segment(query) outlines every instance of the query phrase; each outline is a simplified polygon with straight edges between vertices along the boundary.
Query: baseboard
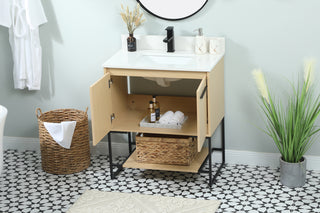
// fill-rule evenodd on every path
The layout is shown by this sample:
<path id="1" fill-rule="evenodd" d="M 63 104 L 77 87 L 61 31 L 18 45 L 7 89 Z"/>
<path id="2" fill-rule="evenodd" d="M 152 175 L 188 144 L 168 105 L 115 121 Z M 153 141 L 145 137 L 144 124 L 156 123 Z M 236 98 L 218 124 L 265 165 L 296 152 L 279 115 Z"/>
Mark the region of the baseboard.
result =
<path id="1" fill-rule="evenodd" d="M 280 153 L 271 153 L 257 152 L 241 150 L 226 150 L 226 163 L 231 164 L 241 164 L 257 166 L 268 166 L 272 168 L 277 168 L 279 165 L 279 161 Z M 40 146 L 38 138 L 9 137 L 5 135 L 3 142 L 3 146 L 4 150 L 11 149 L 17 150 L 21 152 L 26 150 L 30 150 L 35 151 L 40 153 Z M 121 156 L 128 155 L 128 147 L 127 143 L 112 142 L 113 156 Z M 108 147 L 106 142 L 101 142 L 96 146 L 92 146 L 92 143 L 90 143 L 90 150 L 92 155 L 108 155 Z M 320 156 L 306 155 L 307 163 L 307 169 L 312 170 L 320 170 Z M 213 162 L 217 163 L 221 163 L 221 152 L 213 152 Z"/>

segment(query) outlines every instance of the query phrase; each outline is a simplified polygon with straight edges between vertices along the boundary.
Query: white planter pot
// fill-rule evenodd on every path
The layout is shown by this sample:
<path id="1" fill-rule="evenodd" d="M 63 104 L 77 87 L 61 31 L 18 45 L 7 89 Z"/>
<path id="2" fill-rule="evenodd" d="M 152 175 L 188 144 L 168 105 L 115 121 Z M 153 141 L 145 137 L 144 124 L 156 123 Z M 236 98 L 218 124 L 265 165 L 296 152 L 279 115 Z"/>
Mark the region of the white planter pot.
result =
<path id="1" fill-rule="evenodd" d="M 305 184 L 306 178 L 306 158 L 303 157 L 303 159 L 301 162 L 297 163 L 292 163 L 286 162 L 282 160 L 282 157 L 280 157 L 280 182 L 284 185 L 291 188 L 300 187 L 301 187 Z"/>

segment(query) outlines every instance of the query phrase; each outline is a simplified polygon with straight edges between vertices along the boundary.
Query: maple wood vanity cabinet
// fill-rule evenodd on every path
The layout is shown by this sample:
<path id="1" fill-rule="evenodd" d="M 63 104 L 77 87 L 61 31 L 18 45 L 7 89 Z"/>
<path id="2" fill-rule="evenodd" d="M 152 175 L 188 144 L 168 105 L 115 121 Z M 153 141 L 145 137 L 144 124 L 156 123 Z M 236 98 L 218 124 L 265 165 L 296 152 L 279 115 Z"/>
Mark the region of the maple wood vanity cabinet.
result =
<path id="1" fill-rule="evenodd" d="M 156 70 L 142 69 L 117 68 L 104 66 L 104 75 L 90 87 L 90 98 L 93 140 L 93 145 L 97 145 L 109 132 L 132 132 L 160 134 L 193 136 L 197 138 L 197 148 L 198 154 L 194 161 L 196 165 L 190 165 L 189 168 L 170 165 L 145 165 L 135 162 L 135 154 L 133 151 L 132 155 L 122 167 L 153 169 L 197 172 L 206 157 L 208 153 L 208 149 L 202 147 L 207 137 L 211 137 L 222 120 L 225 114 L 224 107 L 224 57 L 221 57 L 211 71 Z M 171 129 L 140 127 L 138 123 L 146 116 L 147 106 L 152 97 L 151 95 L 132 94 L 128 94 L 127 76 L 134 77 L 174 78 L 185 79 L 194 79 L 200 82 L 196 91 L 193 97 L 173 96 L 157 96 L 157 100 L 161 103 L 161 110 L 163 113 L 169 110 L 175 111 L 180 110 L 188 117 L 181 129 Z"/>

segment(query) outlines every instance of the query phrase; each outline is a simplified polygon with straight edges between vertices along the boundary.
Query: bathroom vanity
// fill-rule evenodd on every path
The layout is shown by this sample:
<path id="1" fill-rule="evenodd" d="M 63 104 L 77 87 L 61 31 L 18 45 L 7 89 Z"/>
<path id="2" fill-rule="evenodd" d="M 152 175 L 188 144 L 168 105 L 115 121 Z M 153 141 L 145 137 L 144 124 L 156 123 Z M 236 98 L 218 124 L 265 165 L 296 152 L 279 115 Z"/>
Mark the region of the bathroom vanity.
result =
<path id="1" fill-rule="evenodd" d="M 162 50 L 142 50 L 135 52 L 127 52 L 125 48 L 119 51 L 103 64 L 104 73 L 101 79 L 94 83 L 90 88 L 91 113 L 92 123 L 93 145 L 97 144 L 108 134 L 111 179 L 113 178 L 124 168 L 133 168 L 161 170 L 198 173 L 199 172 L 208 172 L 210 187 L 224 164 L 224 157 L 225 153 L 224 140 L 224 53 L 213 55 L 208 54 L 202 55 L 196 55 L 191 51 L 185 48 L 179 48 L 179 40 L 177 45 L 178 49 L 175 53 L 167 53 Z M 139 126 L 140 121 L 146 116 L 146 111 L 148 104 L 151 99 L 151 95 L 137 94 L 131 94 L 128 91 L 129 82 L 128 77 L 160 78 L 171 79 L 194 79 L 198 86 L 194 95 L 190 97 L 178 96 L 157 96 L 157 99 L 160 103 L 162 113 L 169 110 L 177 111 L 178 110 L 182 111 L 188 118 L 181 129 L 173 129 L 142 127 Z M 150 133 L 172 135 L 181 135 L 195 137 L 197 138 L 197 154 L 190 166 L 182 166 L 140 163 L 136 162 L 136 154 L 132 147 L 131 133 L 138 133 Z M 114 164 L 112 160 L 112 147 L 110 134 L 115 132 L 128 134 L 128 139 L 129 157 L 121 164 Z M 211 155 L 213 151 L 222 151 L 222 163 L 218 170 L 213 177 L 211 165 L 212 165 Z M 220 123 L 222 126 L 222 144 L 220 148 L 212 148 L 211 142 L 211 138 Z M 202 171 L 205 161 L 209 161 L 209 171 Z M 203 146 L 207 138 L 209 146 Z M 184 37 L 184 43 L 189 39 Z M 192 42 L 191 36 L 189 41 Z"/>

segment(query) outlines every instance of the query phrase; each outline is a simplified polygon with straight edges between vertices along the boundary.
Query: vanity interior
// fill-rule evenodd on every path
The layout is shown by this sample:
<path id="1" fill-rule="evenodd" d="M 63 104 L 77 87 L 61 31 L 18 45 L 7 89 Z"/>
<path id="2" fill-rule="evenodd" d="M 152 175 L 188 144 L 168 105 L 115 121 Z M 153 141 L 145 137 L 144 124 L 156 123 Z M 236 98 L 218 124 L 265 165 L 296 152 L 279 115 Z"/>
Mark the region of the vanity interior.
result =
<path id="1" fill-rule="evenodd" d="M 224 133 L 224 55 L 214 56 L 192 56 L 195 61 L 191 61 L 194 67 L 186 65 L 181 66 L 163 65 L 145 62 L 142 67 L 134 58 L 144 57 L 139 53 L 129 53 L 121 50 L 104 64 L 104 73 L 102 77 L 90 87 L 91 114 L 92 122 L 93 145 L 98 144 L 104 137 L 108 135 L 111 177 L 114 178 L 116 174 L 124 168 L 135 168 L 200 173 L 205 162 L 209 160 L 211 166 L 211 155 L 213 151 L 223 151 L 222 167 L 224 163 L 224 134 L 221 148 L 211 148 L 211 137 L 221 122 L 223 125 L 223 135 Z M 128 77 L 158 78 L 167 79 L 173 78 L 193 80 L 196 86 L 194 94 L 190 96 L 162 95 L 157 95 L 157 101 L 159 101 L 161 106 L 161 114 L 169 110 L 176 111 L 182 111 L 188 118 L 180 129 L 155 128 L 147 127 L 140 127 L 139 123 L 147 114 L 148 104 L 152 97 L 149 91 L 141 92 L 138 94 L 131 94 L 128 90 Z M 132 148 L 131 133 L 149 133 L 171 135 L 179 135 L 195 137 L 197 142 L 197 154 L 190 166 L 167 165 L 140 163 L 136 161 L 136 153 Z M 121 164 L 114 164 L 112 161 L 112 147 L 110 134 L 115 132 L 118 133 L 128 133 L 129 155 L 125 162 Z M 209 175 L 209 185 L 212 185 L 212 172 L 210 168 Z M 206 67 L 200 67 L 209 59 L 210 65 Z M 210 146 L 203 146 L 207 138 Z M 198 66 L 194 63 L 202 63 Z M 220 171 L 221 166 L 216 174 Z M 116 173 L 113 169 L 117 169 Z"/>

